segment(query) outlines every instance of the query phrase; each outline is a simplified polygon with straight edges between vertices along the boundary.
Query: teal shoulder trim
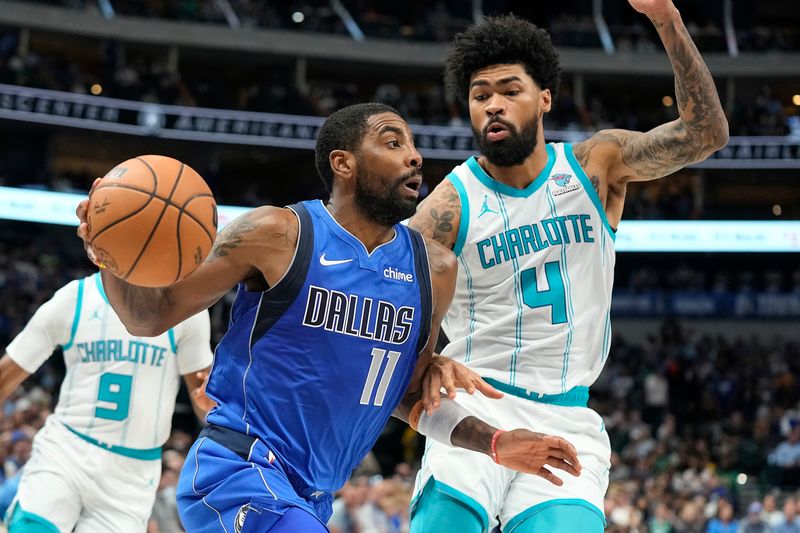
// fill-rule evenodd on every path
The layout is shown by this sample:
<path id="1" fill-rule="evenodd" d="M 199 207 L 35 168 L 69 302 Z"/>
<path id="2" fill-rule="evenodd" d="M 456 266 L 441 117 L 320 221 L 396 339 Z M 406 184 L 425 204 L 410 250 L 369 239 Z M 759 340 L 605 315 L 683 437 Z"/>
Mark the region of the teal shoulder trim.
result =
<path id="1" fill-rule="evenodd" d="M 459 196 L 461 207 L 459 226 L 456 240 L 453 249 L 454 255 L 459 256 L 465 243 L 469 227 L 470 217 L 469 199 L 465 188 L 460 178 L 455 173 L 451 172 L 446 178 L 452 183 Z"/>
<path id="2" fill-rule="evenodd" d="M 513 532 L 515 528 L 528 518 L 546 509 L 556 506 L 581 506 L 597 514 L 602 521 L 603 525 L 607 525 L 606 519 L 602 511 L 588 501 L 581 499 L 554 499 L 536 505 L 527 509 L 510 520 L 505 526 L 503 530 L 509 532 Z M 564 515 L 564 527 L 563 531 L 578 531 L 582 529 L 571 529 L 567 526 L 571 516 L 566 512 Z"/>
<path id="3" fill-rule="evenodd" d="M 78 281 L 78 289 L 76 305 L 71 329 L 70 340 L 61 348 L 64 350 L 68 350 L 72 346 L 79 323 L 81 312 L 85 278 Z"/>
<path id="4" fill-rule="evenodd" d="M 170 343 L 171 349 L 174 354 L 177 354 L 177 346 L 175 340 L 174 331 L 173 327 L 168 330 L 168 338 Z"/>
<path id="5" fill-rule="evenodd" d="M 523 189 L 517 189 L 495 180 L 488 175 L 479 164 L 474 156 L 467 160 L 466 163 L 471 171 L 482 184 L 491 190 L 498 192 L 507 196 L 518 197 L 529 197 L 545 183 L 555 163 L 556 158 L 554 149 L 552 144 L 546 144 L 546 150 L 548 161 L 544 168 L 536 178 L 528 186 Z"/>
<path id="6" fill-rule="evenodd" d="M 63 425 L 71 432 L 85 441 L 98 447 L 113 453 L 135 459 L 142 460 L 160 460 L 162 451 L 161 447 L 146 449 L 136 449 L 104 443 L 87 435 L 83 434 L 65 424 Z"/>
<path id="7" fill-rule="evenodd" d="M 98 272 L 94 274 L 94 275 L 98 291 L 105 302 L 105 303 L 111 305 L 104 290 L 100 273 Z"/>
<path id="8" fill-rule="evenodd" d="M 611 226 L 609 222 L 605 211 L 598 195 L 585 172 L 575 158 L 571 143 L 564 143 L 564 152 L 569 163 L 578 178 L 582 184 L 584 189 L 597 209 L 605 227 L 613 240 L 616 241 L 616 232 Z"/>
<path id="9" fill-rule="evenodd" d="M 456 500 L 469 508 L 482 522 L 483 531 L 488 531 L 489 520 L 486 510 L 474 499 L 458 490 L 431 477 L 424 487 L 412 501 L 410 505 L 410 517 L 412 518 L 417 511 L 422 512 L 424 505 L 419 505 L 423 495 L 428 494 L 432 496 L 444 497 Z"/>
<path id="10" fill-rule="evenodd" d="M 8 526 L 10 531 L 19 531 L 23 532 L 28 531 L 42 533 L 60 533 L 59 528 L 54 524 L 45 518 L 36 514 L 28 512 L 23 510 L 18 501 L 14 507 L 13 512 L 8 520 Z"/>
<path id="11" fill-rule="evenodd" d="M 483 379 L 499 391 L 537 402 L 566 407 L 587 407 L 589 398 L 589 387 L 582 386 L 578 386 L 560 394 L 543 394 L 528 390 L 502 382 L 492 378 L 484 377 Z"/>

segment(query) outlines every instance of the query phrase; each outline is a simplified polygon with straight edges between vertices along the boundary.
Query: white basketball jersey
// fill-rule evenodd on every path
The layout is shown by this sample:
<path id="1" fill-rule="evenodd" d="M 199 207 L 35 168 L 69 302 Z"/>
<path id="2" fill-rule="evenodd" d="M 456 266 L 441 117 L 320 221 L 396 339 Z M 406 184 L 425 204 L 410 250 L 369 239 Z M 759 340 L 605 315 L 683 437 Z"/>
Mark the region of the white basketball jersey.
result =
<path id="1" fill-rule="evenodd" d="M 458 257 L 459 267 L 455 297 L 442 325 L 450 341 L 443 353 L 464 363 L 485 377 L 541 394 L 562 394 L 577 386 L 590 386 L 602 371 L 610 346 L 610 308 L 615 257 L 614 235 L 595 189 L 573 155 L 571 144 L 547 144 L 548 163 L 539 176 L 523 190 L 513 188 L 490 178 L 473 157 L 456 167 L 448 177 L 461 198 L 461 219 L 454 251 Z"/>
<path id="2" fill-rule="evenodd" d="M 168 438 L 181 376 L 206 368 L 211 364 L 209 315 L 207 311 L 198 314 L 158 337 L 152 338 L 135 337 L 129 334 L 107 301 L 99 274 L 71 282 L 56 292 L 52 299 L 41 306 L 23 330 L 6 349 L 9 356 L 26 371 L 34 373 L 58 345 L 62 346 L 67 370 L 53 417 L 84 438 L 109 449 L 119 448 L 123 454 L 141 458 L 161 457 L 157 450 Z"/>

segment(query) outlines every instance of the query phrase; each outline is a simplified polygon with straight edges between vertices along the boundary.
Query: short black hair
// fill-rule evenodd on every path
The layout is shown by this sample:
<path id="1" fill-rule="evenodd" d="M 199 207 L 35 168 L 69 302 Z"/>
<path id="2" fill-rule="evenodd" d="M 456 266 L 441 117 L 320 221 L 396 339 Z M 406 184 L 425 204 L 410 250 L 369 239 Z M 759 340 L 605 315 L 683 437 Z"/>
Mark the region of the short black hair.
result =
<path id="1" fill-rule="evenodd" d="M 319 131 L 316 142 L 315 155 L 316 169 L 328 192 L 331 192 L 334 176 L 329 159 L 330 153 L 335 150 L 343 150 L 355 152 L 361 144 L 366 131 L 367 119 L 374 115 L 389 112 L 401 116 L 399 112 L 389 105 L 378 103 L 361 103 L 345 107 L 334 112 L 326 119 Z"/>
<path id="2" fill-rule="evenodd" d="M 466 101 L 471 77 L 477 71 L 493 65 L 504 64 L 521 64 L 529 76 L 536 82 L 540 89 L 549 89 L 554 101 L 557 95 L 561 70 L 559 64 L 558 53 L 547 32 L 528 21 L 512 15 L 504 15 L 495 17 L 488 17 L 481 23 L 471 26 L 454 38 L 446 60 L 445 73 L 445 81 L 448 88 L 456 94 L 462 101 Z"/>

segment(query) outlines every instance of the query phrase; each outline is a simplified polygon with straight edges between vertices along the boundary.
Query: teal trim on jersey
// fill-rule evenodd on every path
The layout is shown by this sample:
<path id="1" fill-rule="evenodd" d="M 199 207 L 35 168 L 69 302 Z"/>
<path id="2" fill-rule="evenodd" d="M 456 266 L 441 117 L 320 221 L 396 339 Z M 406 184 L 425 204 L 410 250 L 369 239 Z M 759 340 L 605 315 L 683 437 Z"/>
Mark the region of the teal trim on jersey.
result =
<path id="1" fill-rule="evenodd" d="M 556 499 L 544 502 L 527 509 L 510 520 L 503 529 L 504 532 L 511 533 L 526 520 L 543 511 L 548 510 L 555 511 L 555 515 L 551 512 L 547 519 L 557 521 L 557 530 L 547 529 L 556 533 L 578 531 L 592 533 L 593 528 L 589 522 L 594 522 L 591 518 L 587 520 L 575 511 L 575 506 L 584 508 L 592 512 L 599 520 L 596 531 L 601 533 L 607 524 L 603 512 L 588 501 L 581 499 Z M 530 531 L 539 531 L 538 527 L 520 529 L 519 533 Z"/>
<path id="2" fill-rule="evenodd" d="M 60 533 L 59 528 L 54 524 L 42 516 L 23 510 L 18 502 L 17 502 L 11 515 L 8 521 L 9 532 L 16 533 Z"/>
<path id="3" fill-rule="evenodd" d="M 517 315 L 515 323 L 515 348 L 512 354 L 510 369 L 510 382 L 513 386 L 515 382 L 517 358 L 522 348 L 522 341 L 521 334 L 524 296 L 522 292 L 520 274 L 519 262 L 515 255 L 511 253 L 514 272 L 513 276 L 514 280 L 515 298 L 517 306 Z M 508 232 L 510 228 L 510 223 L 507 210 L 503 199 L 497 191 L 494 192 L 497 200 L 503 221 L 504 231 Z"/>
<path id="4" fill-rule="evenodd" d="M 468 231 L 470 219 L 469 199 L 465 188 L 460 178 L 455 173 L 451 172 L 446 178 L 452 183 L 458 194 L 461 206 L 461 210 L 457 237 L 453 249 L 455 255 L 459 257 L 465 243 Z"/>
<path id="5" fill-rule="evenodd" d="M 568 272 L 566 249 L 566 244 L 562 242 L 561 249 L 561 257 L 562 279 L 565 283 L 565 293 L 568 305 L 567 308 L 567 318 L 568 332 L 563 359 L 563 363 L 561 380 L 562 386 L 562 392 L 566 392 L 566 380 L 568 373 L 570 351 L 574 335 L 574 327 L 573 323 L 574 311 L 571 294 L 571 281 Z M 548 184 L 547 189 L 547 197 L 553 218 L 558 217 L 555 203 Z"/>
<path id="6" fill-rule="evenodd" d="M 508 384 L 492 378 L 483 377 L 484 380 L 498 390 L 515 396 L 537 402 L 565 407 L 587 407 L 589 398 L 589 387 L 581 386 L 577 386 L 563 393 L 557 394 L 543 394 L 527 390 L 521 387 Z"/>
<path id="7" fill-rule="evenodd" d="M 466 347 L 465 362 L 467 362 L 471 359 L 472 349 L 472 338 L 474 334 L 475 326 L 475 294 L 473 288 L 473 279 L 468 265 L 463 256 L 459 256 L 458 259 L 462 266 L 467 279 L 467 285 L 469 305 L 469 332 L 466 338 Z"/>
<path id="8" fill-rule="evenodd" d="M 546 144 L 546 151 L 548 158 L 547 164 L 536 178 L 527 186 L 523 189 L 517 189 L 506 184 L 496 181 L 487 174 L 480 165 L 474 156 L 465 161 L 468 167 L 479 181 L 485 186 L 491 190 L 508 196 L 525 198 L 529 197 L 545 183 L 555 163 L 556 159 L 555 151 L 552 144 Z"/>
<path id="9" fill-rule="evenodd" d="M 162 450 L 160 446 L 148 449 L 137 449 L 114 445 L 107 444 L 97 440 L 87 435 L 81 433 L 69 426 L 65 424 L 64 425 L 68 430 L 85 441 L 98 447 L 113 453 L 127 457 L 140 460 L 160 460 Z"/>
<path id="10" fill-rule="evenodd" d="M 97 288 L 102 298 L 106 304 L 110 305 L 110 303 L 105 292 L 100 273 L 99 272 L 94 274 L 95 279 Z"/>
<path id="11" fill-rule="evenodd" d="M 82 306 L 84 283 L 85 279 L 80 279 L 78 283 L 78 291 L 76 304 L 69 342 L 62 346 L 62 350 L 65 351 L 72 347 L 77 329 L 79 324 Z"/>
<path id="12" fill-rule="evenodd" d="M 576 159 L 574 155 L 571 143 L 564 143 L 564 152 L 569 163 L 592 202 L 594 204 L 605 227 L 614 241 L 616 238 L 616 232 L 611 226 L 608 220 L 607 215 L 598 195 L 585 172 Z"/>
<path id="13" fill-rule="evenodd" d="M 168 337 L 171 349 L 174 354 L 177 354 L 177 346 L 175 341 L 174 330 L 173 328 L 170 328 L 167 333 L 168 333 Z"/>
<path id="14" fill-rule="evenodd" d="M 430 507 L 435 505 L 436 500 L 441 499 L 451 499 L 467 507 L 481 522 L 483 531 L 488 531 L 489 520 L 487 512 L 476 500 L 460 491 L 431 477 L 423 488 L 410 504 L 410 516 L 412 523 L 417 513 L 430 513 Z"/>
<path id="15" fill-rule="evenodd" d="M 605 362 L 609 352 L 611 336 L 610 311 L 610 308 L 606 316 L 604 331 L 603 348 L 602 346 L 601 362 Z"/>

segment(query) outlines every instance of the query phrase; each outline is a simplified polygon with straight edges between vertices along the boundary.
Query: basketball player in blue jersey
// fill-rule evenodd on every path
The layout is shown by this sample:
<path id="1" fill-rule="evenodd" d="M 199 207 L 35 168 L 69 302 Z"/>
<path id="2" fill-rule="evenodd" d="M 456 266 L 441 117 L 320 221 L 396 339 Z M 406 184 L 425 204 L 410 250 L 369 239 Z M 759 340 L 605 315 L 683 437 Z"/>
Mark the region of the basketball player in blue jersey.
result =
<path id="1" fill-rule="evenodd" d="M 440 383 L 452 390 L 455 385 L 497 396 L 496 392 L 465 367 L 432 354 L 441 319 L 452 298 L 457 265 L 450 250 L 397 223 L 415 212 L 422 162 L 408 125 L 393 108 L 378 104 L 359 104 L 333 113 L 320 129 L 316 150 L 317 169 L 331 193 L 329 202 L 309 201 L 284 208 L 262 207 L 245 214 L 222 230 L 207 261 L 186 279 L 170 287 L 156 290 L 133 287 L 102 271 L 109 298 L 131 332 L 152 335 L 212 304 L 238 283 L 238 292 L 226 335 L 218 345 L 206 392 L 217 405 L 208 416 L 208 424 L 190 451 L 177 489 L 180 514 L 188 532 L 323 532 L 331 511 L 332 493 L 344 484 L 351 472 L 372 447 L 393 412 L 432 438 L 486 454 L 502 465 L 562 483 L 547 467 L 580 475 L 573 447 L 562 439 L 524 430 L 503 431 L 483 422 L 440 393 Z M 85 201 L 77 211 L 85 221 Z M 78 231 L 85 238 L 85 224 Z"/>
<path id="2" fill-rule="evenodd" d="M 627 184 L 663 177 L 707 157 L 727 143 L 728 128 L 713 81 L 671 0 L 629 0 L 633 8 L 649 17 L 659 33 L 674 69 L 679 118 L 645 133 L 606 129 L 575 145 L 544 142 L 542 119 L 551 107 L 559 81 L 558 55 L 545 31 L 512 16 L 492 18 L 457 35 L 446 63 L 446 81 L 468 104 L 474 136 L 481 153 L 456 167 L 421 205 L 409 225 L 456 252 L 459 265 L 455 298 L 441 326 L 451 342 L 442 352 L 469 366 L 506 395 L 489 403 L 478 397 L 457 396 L 458 401 L 496 426 L 523 427 L 566 438 L 576 446 L 583 469 L 580 477 L 566 477 L 562 486 L 547 483 L 539 477 L 511 471 L 466 450 L 446 448 L 429 439 L 415 489 L 411 533 L 450 531 L 477 533 L 491 531 L 497 524 L 506 532 L 590 533 L 604 530 L 603 498 L 608 484 L 610 449 L 602 418 L 587 407 L 588 389 L 602 370 L 611 339 L 609 314 L 613 276 L 615 230 L 621 219 Z"/>

